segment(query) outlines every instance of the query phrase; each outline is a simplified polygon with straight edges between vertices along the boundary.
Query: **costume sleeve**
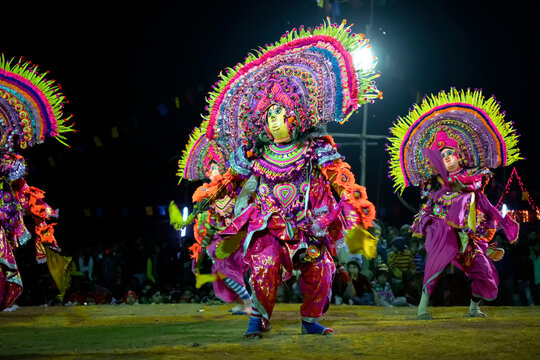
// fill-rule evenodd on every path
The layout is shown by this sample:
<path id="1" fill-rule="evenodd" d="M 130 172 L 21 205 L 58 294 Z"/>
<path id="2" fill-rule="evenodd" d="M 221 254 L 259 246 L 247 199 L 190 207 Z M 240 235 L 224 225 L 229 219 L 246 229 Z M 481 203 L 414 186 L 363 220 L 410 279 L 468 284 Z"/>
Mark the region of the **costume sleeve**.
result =
<path id="1" fill-rule="evenodd" d="M 482 190 L 484 186 L 488 183 L 491 177 L 492 173 L 486 167 L 481 169 L 469 169 L 466 174 L 459 175 L 454 178 L 450 178 L 450 180 L 459 180 L 465 187 L 463 191 L 466 192 L 473 192 L 477 191 Z"/>
<path id="2" fill-rule="evenodd" d="M 350 169 L 350 165 L 342 160 L 336 149 L 332 138 L 328 136 L 320 140 L 321 143 L 316 152 L 318 164 L 321 168 L 321 172 L 341 199 L 342 203 L 347 204 L 346 208 L 352 208 L 353 211 L 346 211 L 347 215 L 351 221 L 357 225 L 361 223 L 366 229 L 373 226 L 372 222 L 375 218 L 375 207 L 368 199 L 365 187 L 356 184 L 354 176 Z M 358 219 L 354 219 L 355 215 Z"/>
<path id="3" fill-rule="evenodd" d="M 231 154 L 229 161 L 230 167 L 221 177 L 217 177 L 210 183 L 205 183 L 196 190 L 193 195 L 193 202 L 201 202 L 203 199 L 214 200 L 222 196 L 223 192 L 231 192 L 235 191 L 243 180 L 251 175 L 251 162 L 247 157 L 242 146 Z"/>
<path id="4" fill-rule="evenodd" d="M 196 261 L 198 261 L 199 256 L 203 249 L 203 244 L 204 240 L 208 235 L 208 230 L 204 225 L 212 220 L 211 213 L 209 210 L 198 215 L 193 228 L 194 235 L 195 241 L 189 248 L 190 253 L 190 257 Z"/>
<path id="5" fill-rule="evenodd" d="M 28 186 L 24 179 L 21 178 L 12 182 L 12 187 L 17 195 L 20 203 L 24 210 L 35 218 L 43 220 L 48 220 L 52 217 L 57 217 L 57 212 L 50 207 L 44 200 L 44 196 L 45 192 L 35 187 Z"/>
<path id="6" fill-rule="evenodd" d="M 54 234 L 54 227 L 55 223 L 48 224 L 46 220 L 50 220 L 51 217 L 57 217 L 58 213 L 57 210 L 53 210 L 44 200 L 44 196 L 45 192 L 35 187 L 28 186 L 26 182 L 22 177 L 13 181 L 11 185 L 20 204 L 24 211 L 32 216 L 36 224 L 35 231 L 41 242 L 58 250 L 58 246 Z"/>

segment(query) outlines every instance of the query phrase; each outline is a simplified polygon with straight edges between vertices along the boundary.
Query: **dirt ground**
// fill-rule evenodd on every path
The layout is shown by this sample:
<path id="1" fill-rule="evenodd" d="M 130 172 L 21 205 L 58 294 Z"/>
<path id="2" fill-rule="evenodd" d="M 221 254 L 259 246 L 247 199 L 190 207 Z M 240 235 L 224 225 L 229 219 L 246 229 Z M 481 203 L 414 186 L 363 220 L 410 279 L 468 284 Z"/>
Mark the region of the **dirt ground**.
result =
<path id="1" fill-rule="evenodd" d="M 300 335 L 299 304 L 277 304 L 272 319 L 273 330 L 262 339 L 254 341 L 243 340 L 242 335 L 247 326 L 248 316 L 233 316 L 227 311 L 231 305 L 204 306 L 199 304 L 162 304 L 152 305 L 25 307 L 12 312 L 0 312 L 0 359 L 258 359 L 433 359 L 451 359 L 455 360 L 474 359 L 508 359 L 519 360 L 540 358 L 540 307 L 482 307 L 489 317 L 484 319 L 466 317 L 467 307 L 440 307 L 430 309 L 435 319 L 430 321 L 415 321 L 416 308 L 385 308 L 366 306 L 332 306 L 321 322 L 335 330 L 334 336 Z"/>

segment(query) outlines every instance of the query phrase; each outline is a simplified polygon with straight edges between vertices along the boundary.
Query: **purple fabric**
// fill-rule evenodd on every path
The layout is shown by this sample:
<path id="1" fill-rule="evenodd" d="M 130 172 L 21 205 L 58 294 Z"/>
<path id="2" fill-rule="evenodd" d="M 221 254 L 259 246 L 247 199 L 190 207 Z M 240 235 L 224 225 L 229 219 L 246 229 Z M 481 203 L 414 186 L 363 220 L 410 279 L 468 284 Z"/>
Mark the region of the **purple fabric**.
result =
<path id="1" fill-rule="evenodd" d="M 14 256 L 12 247 L 7 240 L 3 229 L 0 229 L 0 311 L 12 305 L 22 292 L 23 288 L 21 279 Z"/>
<path id="2" fill-rule="evenodd" d="M 492 219 L 496 221 L 502 228 L 511 243 L 516 242 L 519 232 L 519 224 L 507 216 L 504 219 L 501 214 L 489 201 L 483 192 L 478 191 L 474 192 L 476 196 L 477 208 L 488 215 Z M 422 148 L 422 155 L 427 158 L 435 169 L 437 173 L 441 176 L 445 185 L 443 189 L 433 194 L 435 199 L 439 197 L 445 192 L 451 191 L 447 181 L 449 176 L 439 152 L 428 148 Z M 467 207 L 465 201 L 468 201 L 468 197 L 460 196 L 453 203 L 448 214 L 448 220 L 455 224 L 462 225 L 466 219 L 465 216 L 469 214 L 465 210 Z"/>
<path id="3" fill-rule="evenodd" d="M 216 241 L 215 241 L 209 246 L 208 251 L 215 260 L 212 266 L 212 273 L 217 274 L 218 272 L 234 281 L 244 287 L 245 287 L 244 279 L 244 275 L 250 267 L 244 262 L 243 251 L 243 240 L 240 245 L 239 249 L 224 259 L 215 259 Z M 238 294 L 227 286 L 222 278 L 218 275 L 217 280 L 213 282 L 214 294 L 224 301 L 231 303 L 238 299 Z"/>
<path id="4" fill-rule="evenodd" d="M 425 245 L 428 256 L 427 257 L 424 275 L 424 283 L 423 288 L 428 294 L 432 294 L 436 285 L 438 277 L 445 267 L 451 263 L 464 271 L 467 276 L 472 280 L 471 288 L 473 295 L 489 300 L 495 299 L 497 295 L 498 277 L 496 270 L 492 262 L 485 254 L 487 243 L 483 242 L 476 242 L 477 252 L 471 266 L 465 269 L 457 260 L 459 253 L 456 231 L 442 220 L 438 219 L 433 219 L 426 229 L 426 241 Z"/>
<path id="5" fill-rule="evenodd" d="M 438 174 L 441 176 L 445 185 L 447 184 L 449 175 L 444 164 L 440 151 L 433 150 L 428 148 L 422 148 L 422 155 L 429 160 L 430 163 Z"/>
<path id="6" fill-rule="evenodd" d="M 423 155 L 428 158 L 433 166 L 446 183 L 442 189 L 431 193 L 431 199 L 426 208 L 421 211 L 413 226 L 413 231 L 418 234 L 426 236 L 425 244 L 427 255 L 424 277 L 424 289 L 428 294 L 432 294 L 440 274 L 448 264 L 452 263 L 462 270 L 472 281 L 471 287 L 473 295 L 489 300 L 495 299 L 497 295 L 498 277 L 495 267 L 489 258 L 484 254 L 488 245 L 485 241 L 469 239 L 469 244 L 474 247 L 475 254 L 471 264 L 465 268 L 459 260 L 460 252 L 459 246 L 458 231 L 470 232 L 478 235 L 487 229 L 496 227 L 496 222 L 500 225 L 511 242 L 516 241 L 519 230 L 518 224 L 508 217 L 504 218 L 489 201 L 481 190 L 458 193 L 452 191 L 448 182 L 448 175 L 441 157 L 436 151 L 424 148 Z M 476 209 L 485 215 L 485 219 L 477 224 L 476 229 L 468 229 L 467 223 L 470 206 L 473 196 L 476 202 Z"/>
<path id="7" fill-rule="evenodd" d="M 487 198 L 484 193 L 477 192 L 477 207 L 487 214 L 501 226 L 505 234 L 510 242 L 513 243 L 517 241 L 519 233 L 519 224 L 511 218 L 507 216 L 503 218 L 501 213 L 491 204 Z"/>
<path id="8" fill-rule="evenodd" d="M 454 229 L 440 219 L 430 218 L 428 224 L 425 229 L 426 240 L 425 241 L 425 247 L 427 254 L 424 276 L 424 283 L 423 287 L 426 292 L 431 295 L 435 287 L 439 275 L 444 269 L 459 254 L 458 241 Z"/>

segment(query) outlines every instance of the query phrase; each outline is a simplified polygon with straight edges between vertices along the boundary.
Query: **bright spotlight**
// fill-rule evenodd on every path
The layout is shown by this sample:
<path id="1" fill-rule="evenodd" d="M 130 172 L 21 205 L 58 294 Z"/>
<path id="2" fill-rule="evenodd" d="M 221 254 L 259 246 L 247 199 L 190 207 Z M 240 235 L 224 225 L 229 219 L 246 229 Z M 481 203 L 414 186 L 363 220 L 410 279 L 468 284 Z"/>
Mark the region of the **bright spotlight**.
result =
<path id="1" fill-rule="evenodd" d="M 360 70 L 367 70 L 372 68 L 375 64 L 374 56 L 371 48 L 363 47 L 353 51 L 351 55 L 354 63 L 355 69 Z"/>
<path id="2" fill-rule="evenodd" d="M 186 221 L 188 217 L 188 208 L 186 207 L 183 208 L 182 216 L 184 221 Z M 181 233 L 180 235 L 181 237 L 185 237 L 186 233 L 186 227 L 184 227 L 181 229 Z"/>
<path id="3" fill-rule="evenodd" d="M 504 204 L 503 203 L 501 212 L 503 217 L 505 217 L 508 211 L 508 208 L 506 204 Z"/>

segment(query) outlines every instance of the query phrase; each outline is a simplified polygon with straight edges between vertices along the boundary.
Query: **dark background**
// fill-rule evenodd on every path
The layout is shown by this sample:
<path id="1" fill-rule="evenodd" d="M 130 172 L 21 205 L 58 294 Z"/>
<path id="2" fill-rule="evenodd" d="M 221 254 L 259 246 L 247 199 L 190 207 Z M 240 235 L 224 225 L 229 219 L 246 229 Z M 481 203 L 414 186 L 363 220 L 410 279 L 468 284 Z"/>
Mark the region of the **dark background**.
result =
<path id="1" fill-rule="evenodd" d="M 177 186 L 176 170 L 178 158 L 193 127 L 200 123 L 205 104 L 204 99 L 221 70 L 243 60 L 248 51 L 279 39 L 284 32 L 300 25 L 315 27 L 329 15 L 336 23 L 346 18 L 356 32 L 365 32 L 370 12 L 370 1 L 351 0 L 339 2 L 339 12 L 318 7 L 313 0 L 233 1 L 153 1 L 137 7 L 133 1 L 124 5 L 111 2 L 74 2 L 62 7 L 40 5 L 23 10 L 2 4 L 3 17 L 0 50 L 8 58 L 21 56 L 37 64 L 61 84 L 69 102 L 65 108 L 67 114 L 72 113 L 79 133 L 69 136 L 67 148 L 51 139 L 47 144 L 23 152 L 30 166 L 28 182 L 47 191 L 48 204 L 61 209 L 56 233 L 59 243 L 71 250 L 88 243 L 123 240 L 129 243 L 136 238 L 177 241 L 179 235 L 169 227 L 165 209 L 170 200 L 191 207 L 190 195 L 197 184 Z M 531 1 L 388 1 L 375 0 L 373 15 L 373 30 L 369 36 L 379 61 L 379 86 L 385 98 L 369 106 L 368 134 L 386 135 L 395 117 L 406 115 L 410 106 L 424 95 L 451 88 L 482 88 L 487 96 L 495 95 L 521 135 L 520 149 L 527 160 L 516 165 L 524 184 L 538 201 L 537 101 L 538 57 L 534 54 L 539 46 L 537 24 Z M 379 218 L 396 226 L 411 222 L 413 213 L 399 202 L 387 177 L 387 155 L 382 141 L 368 147 L 367 195 L 377 205 Z M 362 114 L 361 110 L 342 126 L 331 126 L 329 131 L 361 133 Z M 345 145 L 340 149 L 360 179 L 359 146 Z M 495 179 L 499 192 L 490 196 L 496 202 L 511 172 L 509 168 L 497 170 Z M 418 193 L 408 188 L 402 197 L 414 207 L 418 206 Z M 336 138 L 341 144 L 352 141 Z M 119 137 L 112 137 L 115 128 Z"/>

